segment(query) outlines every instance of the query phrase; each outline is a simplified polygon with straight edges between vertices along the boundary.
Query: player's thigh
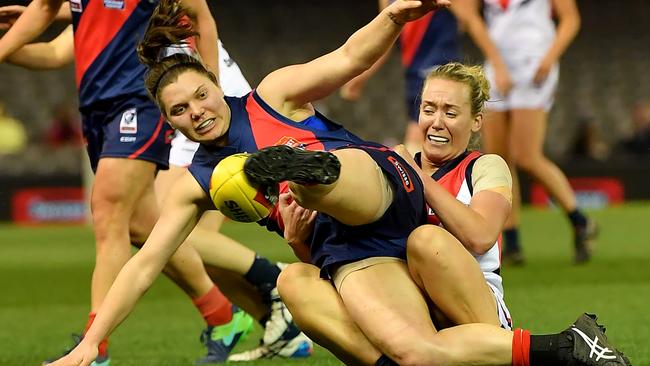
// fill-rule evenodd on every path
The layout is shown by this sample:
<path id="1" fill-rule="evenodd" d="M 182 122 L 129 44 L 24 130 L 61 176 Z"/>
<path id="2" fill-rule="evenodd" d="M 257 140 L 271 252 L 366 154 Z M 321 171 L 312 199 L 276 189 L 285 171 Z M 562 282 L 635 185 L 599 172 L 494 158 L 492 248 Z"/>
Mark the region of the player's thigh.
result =
<path id="1" fill-rule="evenodd" d="M 153 183 L 157 165 L 149 161 L 120 158 L 102 158 L 99 162 L 93 187 L 92 198 L 93 211 L 100 208 L 97 206 L 108 205 L 114 206 L 117 209 L 125 209 L 130 214 L 139 198 L 143 196 L 147 190 L 153 191 L 154 188 Z"/>
<path id="2" fill-rule="evenodd" d="M 543 147 L 545 138 L 547 122 L 547 113 L 542 109 L 516 109 L 511 111 L 512 120 L 511 137 L 511 145 L 512 157 L 516 163 L 521 164 L 529 160 L 535 160 L 539 158 L 543 155 Z"/>
<path id="3" fill-rule="evenodd" d="M 507 160 L 509 153 L 509 134 L 510 136 L 508 116 L 509 116 L 508 111 L 501 111 L 489 110 L 484 113 L 484 118 L 481 133 L 482 150 L 486 153 L 492 153 L 500 155 Z"/>
<path id="4" fill-rule="evenodd" d="M 436 331 L 430 318 L 428 307 L 419 289 L 411 279 L 405 263 L 401 261 L 391 261 L 382 263 L 361 269 L 348 274 L 340 285 L 339 292 L 344 303 L 352 318 L 371 342 L 388 355 L 406 352 L 416 343 L 431 337 Z"/>

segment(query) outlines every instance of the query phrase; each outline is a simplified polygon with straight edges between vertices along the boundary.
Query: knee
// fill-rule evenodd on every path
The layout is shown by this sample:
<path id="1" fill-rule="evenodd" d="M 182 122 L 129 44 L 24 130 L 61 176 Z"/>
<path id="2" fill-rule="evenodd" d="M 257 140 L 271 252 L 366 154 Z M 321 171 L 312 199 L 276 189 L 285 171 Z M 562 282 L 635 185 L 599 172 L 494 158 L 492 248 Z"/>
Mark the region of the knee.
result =
<path id="1" fill-rule="evenodd" d="M 300 308 L 300 304 L 306 300 L 304 293 L 305 286 L 308 285 L 308 279 L 319 275 L 313 271 L 316 269 L 311 265 L 303 263 L 292 263 L 283 269 L 277 280 L 277 288 L 281 298 L 293 313 L 294 309 Z"/>
<path id="2" fill-rule="evenodd" d="M 448 248 L 453 243 L 449 240 L 453 238 L 445 229 L 440 227 L 431 225 L 423 225 L 414 230 L 409 236 L 407 242 L 407 254 L 408 262 L 420 262 L 425 261 L 429 266 L 444 261 L 444 254 L 448 252 Z"/>
<path id="3" fill-rule="evenodd" d="M 540 165 L 540 163 L 542 156 L 538 154 L 528 152 L 523 154 L 519 153 L 513 154 L 511 161 L 516 167 L 526 172 L 534 171 L 536 167 Z"/>

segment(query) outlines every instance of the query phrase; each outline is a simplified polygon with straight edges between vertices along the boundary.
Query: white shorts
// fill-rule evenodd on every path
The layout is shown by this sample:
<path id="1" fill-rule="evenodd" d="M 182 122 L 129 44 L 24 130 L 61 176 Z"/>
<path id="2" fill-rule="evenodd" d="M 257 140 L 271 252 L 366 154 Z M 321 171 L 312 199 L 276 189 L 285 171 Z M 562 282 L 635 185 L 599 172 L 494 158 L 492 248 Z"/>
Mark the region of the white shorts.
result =
<path id="1" fill-rule="evenodd" d="M 541 60 L 534 57 L 529 57 L 516 60 L 507 60 L 508 68 L 513 84 L 512 88 L 507 96 L 501 95 L 496 89 L 494 69 L 490 63 L 486 63 L 485 68 L 486 76 L 490 83 L 490 99 L 486 104 L 486 109 L 496 111 L 504 111 L 516 109 L 542 109 L 548 112 L 552 107 L 554 100 L 554 96 L 557 88 L 559 75 L 559 66 L 555 64 L 544 82 L 539 85 L 533 82 L 533 78 L 537 70 L 538 65 Z"/>
<path id="2" fill-rule="evenodd" d="M 487 283 L 492 291 L 496 302 L 497 309 L 498 315 L 502 328 L 508 330 L 512 330 L 512 321 L 511 316 L 507 307 L 505 303 L 503 294 L 497 287 L 488 282 Z"/>
<path id="3" fill-rule="evenodd" d="M 225 49 L 220 41 L 218 42 L 219 52 L 219 78 L 222 89 L 225 95 L 238 97 L 243 96 L 250 92 L 251 88 L 238 66 Z M 186 167 L 190 165 L 195 152 L 198 148 L 199 144 L 186 138 L 181 132 L 175 131 L 171 144 L 169 159 L 169 164 L 182 167 Z"/>

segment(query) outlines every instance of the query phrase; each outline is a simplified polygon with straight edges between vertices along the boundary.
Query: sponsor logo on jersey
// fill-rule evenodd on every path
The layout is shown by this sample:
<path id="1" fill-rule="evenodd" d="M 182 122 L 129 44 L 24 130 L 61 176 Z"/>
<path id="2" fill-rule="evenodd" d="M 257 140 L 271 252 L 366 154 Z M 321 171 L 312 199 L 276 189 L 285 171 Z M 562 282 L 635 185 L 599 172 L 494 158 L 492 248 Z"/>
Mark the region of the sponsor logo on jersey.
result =
<path id="1" fill-rule="evenodd" d="M 386 159 L 394 166 L 398 172 L 402 181 L 405 190 L 408 193 L 412 192 L 414 189 L 413 183 L 411 178 L 407 171 L 398 160 L 391 156 Z"/>
<path id="2" fill-rule="evenodd" d="M 120 138 L 120 142 L 125 143 L 129 143 L 137 141 L 135 136 L 123 136 L 121 137 Z"/>
<path id="3" fill-rule="evenodd" d="M 119 132 L 122 134 L 137 134 L 137 108 L 131 108 L 123 112 L 121 118 L 119 128 Z"/>
<path id="4" fill-rule="evenodd" d="M 81 0 L 70 0 L 70 10 L 73 12 L 81 12 L 83 11 L 82 4 Z"/>
<path id="5" fill-rule="evenodd" d="M 293 137 L 289 136 L 285 136 L 278 140 L 275 145 L 284 145 L 289 146 L 295 148 L 305 149 L 306 148 L 306 144 L 302 143 Z"/>
<path id="6" fill-rule="evenodd" d="M 123 10 L 125 6 L 125 1 L 123 0 L 104 0 L 104 7 L 110 9 L 112 9 Z"/>

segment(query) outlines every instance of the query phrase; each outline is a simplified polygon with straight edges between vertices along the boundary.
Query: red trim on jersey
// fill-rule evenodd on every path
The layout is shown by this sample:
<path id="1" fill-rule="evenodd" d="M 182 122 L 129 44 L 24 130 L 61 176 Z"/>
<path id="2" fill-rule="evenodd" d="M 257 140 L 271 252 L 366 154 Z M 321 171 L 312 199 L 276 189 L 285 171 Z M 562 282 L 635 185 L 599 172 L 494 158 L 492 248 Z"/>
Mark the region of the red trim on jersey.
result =
<path id="1" fill-rule="evenodd" d="M 290 124 L 279 121 L 255 101 L 252 93 L 247 97 L 246 108 L 248 114 L 252 131 L 257 147 L 261 149 L 265 147 L 279 145 L 288 145 L 294 147 L 303 147 L 309 150 L 325 150 L 323 143 L 319 141 L 318 137 L 311 131 L 291 126 Z"/>
<path id="2" fill-rule="evenodd" d="M 509 1 L 511 0 L 499 0 L 499 4 L 500 4 L 503 10 L 507 10 L 507 9 L 509 5 Z"/>
<path id="3" fill-rule="evenodd" d="M 448 172 L 437 181 L 442 187 L 455 197 L 457 197 L 466 178 L 466 170 L 469 164 L 480 156 L 482 154 L 476 151 L 472 151 L 455 167 L 452 170 Z M 432 210 L 428 207 L 428 223 L 435 225 L 439 225 L 440 221 Z"/>
<path id="4" fill-rule="evenodd" d="M 405 66 L 409 66 L 412 62 L 432 19 L 432 17 L 435 12 L 430 12 L 421 18 L 415 21 L 407 23 L 404 27 L 400 36 L 402 59 L 402 64 Z"/>
<path id="5" fill-rule="evenodd" d="M 104 2 L 95 0 L 88 2 L 74 34 L 74 47 L 76 67 L 76 81 L 78 88 L 85 73 L 98 56 L 108 45 L 114 38 L 140 2 L 139 0 L 124 0 L 125 8 L 121 10 L 115 9 L 104 9 Z"/>
<path id="6" fill-rule="evenodd" d="M 161 116 L 157 124 L 156 128 L 154 132 L 150 137 L 148 141 L 139 149 L 128 157 L 130 159 L 134 159 L 136 158 L 146 150 L 157 138 L 163 126 L 164 120 L 165 119 Z"/>

